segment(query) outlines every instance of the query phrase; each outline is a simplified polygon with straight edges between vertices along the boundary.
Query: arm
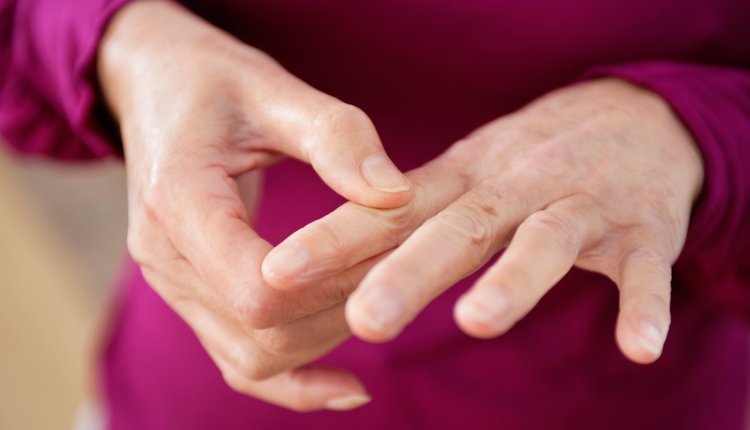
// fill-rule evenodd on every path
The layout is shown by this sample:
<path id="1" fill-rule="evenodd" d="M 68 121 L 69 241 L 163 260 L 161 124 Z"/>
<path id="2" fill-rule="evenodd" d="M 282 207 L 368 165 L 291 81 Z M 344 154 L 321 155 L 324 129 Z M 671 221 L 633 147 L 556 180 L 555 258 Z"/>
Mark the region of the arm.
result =
<path id="1" fill-rule="evenodd" d="M 110 17 L 129 0 L 42 0 L 36 1 L 0 0 L 0 75 L 0 133 L 18 152 L 39 153 L 64 159 L 101 157 L 114 153 L 116 148 L 105 137 L 116 135 L 97 96 L 95 64 L 98 41 Z"/>

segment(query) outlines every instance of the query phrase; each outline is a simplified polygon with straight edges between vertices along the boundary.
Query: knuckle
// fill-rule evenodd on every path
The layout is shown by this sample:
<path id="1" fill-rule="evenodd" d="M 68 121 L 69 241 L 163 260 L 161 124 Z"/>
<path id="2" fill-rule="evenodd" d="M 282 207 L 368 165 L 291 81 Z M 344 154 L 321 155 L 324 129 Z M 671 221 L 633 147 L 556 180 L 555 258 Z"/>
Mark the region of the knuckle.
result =
<path id="1" fill-rule="evenodd" d="M 277 323 L 278 306 L 270 295 L 257 293 L 255 294 L 245 294 L 238 298 L 234 299 L 233 307 L 240 320 L 246 323 L 251 327 L 255 329 L 263 329 L 271 327 Z"/>
<path id="2" fill-rule="evenodd" d="M 522 175 L 529 175 L 554 181 L 566 180 L 569 181 L 575 176 L 575 178 L 584 178 L 589 176 L 587 170 L 587 165 L 578 161 L 576 152 L 572 146 L 568 144 L 567 139 L 560 138 L 543 143 L 519 157 L 516 164 L 516 171 Z"/>
<path id="3" fill-rule="evenodd" d="M 326 218 L 322 218 L 312 223 L 310 227 L 308 239 L 314 242 L 315 246 L 319 247 L 323 244 L 329 248 L 329 252 L 334 255 L 341 256 L 346 253 L 344 243 L 336 226 L 332 224 L 330 220 Z"/>
<path id="4" fill-rule="evenodd" d="M 307 412 L 311 412 L 317 409 L 315 403 L 303 392 L 303 388 L 301 386 L 297 386 L 288 392 L 288 402 L 287 407 L 295 412 L 299 412 L 303 413 Z"/>
<path id="5" fill-rule="evenodd" d="M 374 127 L 371 121 L 364 111 L 350 104 L 337 101 L 337 102 L 327 106 L 316 113 L 311 126 L 311 134 L 321 141 L 325 141 L 324 137 L 333 135 L 344 136 L 360 133 L 365 131 L 374 133 Z"/>
<path id="6" fill-rule="evenodd" d="M 265 365 L 261 356 L 261 352 L 253 345 L 244 343 L 242 344 L 234 345 L 233 349 L 230 353 L 230 361 L 233 368 L 240 378 L 247 380 L 245 382 L 246 385 L 249 381 L 260 381 L 271 376 L 271 372 L 268 366 Z"/>
<path id="7" fill-rule="evenodd" d="M 135 262 L 142 267 L 149 267 L 153 258 L 153 250 L 148 241 L 147 238 L 142 229 L 131 227 L 128 232 L 126 240 L 128 252 Z"/>
<path id="8" fill-rule="evenodd" d="M 522 228 L 528 230 L 536 230 L 544 234 L 553 244 L 557 245 L 560 250 L 567 252 L 578 248 L 580 241 L 578 230 L 575 225 L 573 220 L 557 212 L 548 210 L 536 212 L 528 217 Z"/>
<path id="9" fill-rule="evenodd" d="M 444 211 L 431 219 L 428 223 L 436 224 L 454 231 L 464 238 L 467 243 L 476 246 L 476 245 L 485 246 L 494 240 L 494 229 L 492 223 L 484 211 L 472 204 L 460 203 L 454 203 L 454 210 L 450 210 Z"/>
<path id="10" fill-rule="evenodd" d="M 422 216 L 419 210 L 423 205 L 415 199 L 403 206 L 386 210 L 381 210 L 376 213 L 386 215 L 381 218 L 385 238 L 390 241 L 392 245 L 396 245 L 403 241 L 405 235 L 409 234 L 421 220 Z"/>
<path id="11" fill-rule="evenodd" d="M 370 125 L 369 117 L 359 108 L 350 104 L 344 103 L 336 103 L 320 112 L 322 121 L 318 122 L 325 130 L 334 132 L 340 130 L 345 130 L 351 127 L 361 127 Z"/>
<path id="12" fill-rule="evenodd" d="M 234 372 L 228 371 L 222 371 L 222 377 L 225 382 L 232 390 L 242 394 L 250 394 L 249 384 L 247 380 L 238 374 Z"/>
<path id="13" fill-rule="evenodd" d="M 254 333 L 254 339 L 257 346 L 270 355 L 277 357 L 285 357 L 294 354 L 297 350 L 297 344 L 288 334 L 284 327 L 274 327 L 269 329 L 259 330 Z"/>
<path id="14" fill-rule="evenodd" d="M 652 246 L 640 245 L 631 250 L 628 255 L 628 260 L 638 265 L 639 270 L 643 270 L 647 271 L 651 274 L 662 275 L 668 275 L 671 279 L 671 266 L 664 254 Z"/>

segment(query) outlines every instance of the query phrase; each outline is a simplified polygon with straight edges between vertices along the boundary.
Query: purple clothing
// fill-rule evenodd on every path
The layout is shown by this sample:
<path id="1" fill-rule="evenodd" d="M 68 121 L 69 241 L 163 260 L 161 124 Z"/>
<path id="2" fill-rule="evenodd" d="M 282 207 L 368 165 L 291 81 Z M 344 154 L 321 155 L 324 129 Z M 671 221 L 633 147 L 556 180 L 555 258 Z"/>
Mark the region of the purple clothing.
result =
<path id="1" fill-rule="evenodd" d="M 672 325 L 662 358 L 649 367 L 629 363 L 617 349 L 613 335 L 619 293 L 609 279 L 574 269 L 507 335 L 485 342 L 464 336 L 452 322 L 452 303 L 474 278 L 464 281 L 433 302 L 397 340 L 378 346 L 352 339 L 320 361 L 352 370 L 362 378 L 375 400 L 361 409 L 346 413 L 320 412 L 300 415 L 232 392 L 186 325 L 149 289 L 134 263 L 128 263 L 102 366 L 111 429 L 354 428 L 358 429 L 475 428 L 532 429 L 744 429 L 750 361 L 746 318 L 750 316 L 750 229 L 744 225 L 750 216 L 750 2 L 744 0 L 647 1 L 603 2 L 599 0 L 376 2 L 277 0 L 217 1 L 184 1 L 203 17 L 267 52 L 311 85 L 360 107 L 371 116 L 389 153 L 404 170 L 420 165 L 478 126 L 515 109 L 546 92 L 585 76 L 614 75 L 651 89 L 666 99 L 691 131 L 703 153 L 707 179 L 692 218 L 686 246 L 674 269 Z M 93 64 L 97 42 L 107 19 L 125 0 L 0 0 L 0 132 L 19 150 L 66 158 L 93 158 L 116 152 L 95 89 Z M 306 166 L 287 160 L 269 169 L 256 229 L 273 243 L 342 203 Z"/>

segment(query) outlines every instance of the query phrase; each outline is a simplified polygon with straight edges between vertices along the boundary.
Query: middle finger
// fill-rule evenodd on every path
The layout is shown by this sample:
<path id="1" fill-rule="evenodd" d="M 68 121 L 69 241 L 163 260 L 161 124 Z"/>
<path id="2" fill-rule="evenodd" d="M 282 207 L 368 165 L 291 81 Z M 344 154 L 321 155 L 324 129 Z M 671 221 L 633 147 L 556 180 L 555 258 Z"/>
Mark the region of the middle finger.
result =
<path id="1" fill-rule="evenodd" d="M 351 297 L 346 307 L 347 319 L 355 335 L 369 341 L 383 341 L 393 338 L 424 306 L 450 286 L 480 267 L 499 249 L 505 239 L 527 214 L 534 210 L 534 198 L 518 192 L 519 187 L 501 186 L 497 184 L 492 187 L 479 187 L 465 194 L 414 232 L 406 241 L 389 256 L 371 270 Z"/>

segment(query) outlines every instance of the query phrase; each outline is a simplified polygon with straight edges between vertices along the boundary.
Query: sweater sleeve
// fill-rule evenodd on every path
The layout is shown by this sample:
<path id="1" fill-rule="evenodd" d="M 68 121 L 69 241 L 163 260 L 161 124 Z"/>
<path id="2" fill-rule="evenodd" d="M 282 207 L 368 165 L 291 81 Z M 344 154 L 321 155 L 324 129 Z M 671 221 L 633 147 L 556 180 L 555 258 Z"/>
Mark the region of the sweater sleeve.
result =
<path id="1" fill-rule="evenodd" d="M 750 70 L 735 68 L 657 61 L 653 61 L 594 68 L 586 77 L 613 76 L 644 87 L 658 94 L 669 104 L 691 133 L 703 156 L 705 175 L 702 191 L 693 211 L 685 246 L 675 266 L 675 279 L 683 285 L 700 290 L 724 309 L 735 311 L 750 319 Z"/>
<path id="2" fill-rule="evenodd" d="M 117 154 L 119 145 L 114 142 L 117 132 L 97 92 L 95 63 L 98 43 L 105 26 L 117 10 L 130 0 L 0 0 L 0 133 L 9 144 L 20 152 L 42 154 L 63 159 L 92 159 Z"/>

